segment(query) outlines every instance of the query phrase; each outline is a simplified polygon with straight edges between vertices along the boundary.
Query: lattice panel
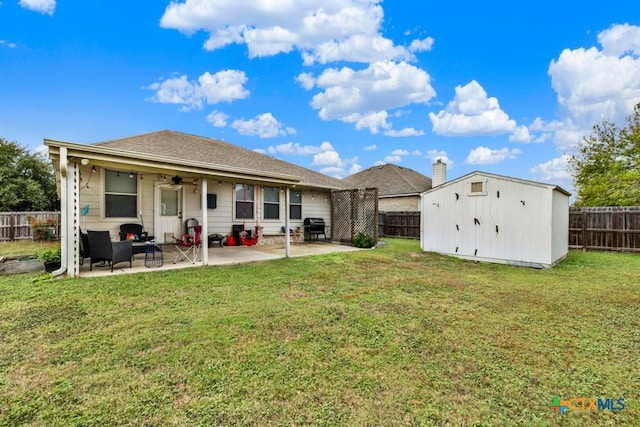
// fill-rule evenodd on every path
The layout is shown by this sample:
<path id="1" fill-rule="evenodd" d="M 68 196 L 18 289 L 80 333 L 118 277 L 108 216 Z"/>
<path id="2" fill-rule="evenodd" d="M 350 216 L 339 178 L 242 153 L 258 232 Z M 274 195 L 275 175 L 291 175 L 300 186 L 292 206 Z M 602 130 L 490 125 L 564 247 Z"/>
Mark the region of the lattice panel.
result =
<path id="1" fill-rule="evenodd" d="M 378 192 L 377 188 L 368 188 L 366 189 L 359 189 L 336 191 L 332 192 L 332 240 L 351 244 L 357 235 L 361 232 L 373 237 L 377 242 L 378 234 Z"/>

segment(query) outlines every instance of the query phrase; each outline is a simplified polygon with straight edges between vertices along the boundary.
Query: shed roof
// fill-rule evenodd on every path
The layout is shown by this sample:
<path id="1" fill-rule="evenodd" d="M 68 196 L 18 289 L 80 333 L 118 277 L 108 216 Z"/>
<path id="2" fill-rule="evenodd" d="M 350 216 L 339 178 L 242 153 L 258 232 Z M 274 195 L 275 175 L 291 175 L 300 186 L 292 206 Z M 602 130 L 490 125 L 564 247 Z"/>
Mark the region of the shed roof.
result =
<path id="1" fill-rule="evenodd" d="M 350 187 L 364 188 L 371 187 L 377 187 L 379 192 L 379 196 L 406 195 L 417 195 L 431 188 L 432 182 L 430 178 L 411 169 L 392 164 L 383 164 L 385 165 L 374 166 L 347 177 L 343 181 Z"/>
<path id="2" fill-rule="evenodd" d="M 512 177 L 479 171 L 475 171 L 444 183 L 424 192 L 428 193 L 442 190 L 455 183 L 473 177 L 483 177 L 520 183 L 524 185 L 531 185 L 539 187 L 547 188 L 550 190 L 555 190 L 571 197 L 571 193 L 558 185 Z"/>

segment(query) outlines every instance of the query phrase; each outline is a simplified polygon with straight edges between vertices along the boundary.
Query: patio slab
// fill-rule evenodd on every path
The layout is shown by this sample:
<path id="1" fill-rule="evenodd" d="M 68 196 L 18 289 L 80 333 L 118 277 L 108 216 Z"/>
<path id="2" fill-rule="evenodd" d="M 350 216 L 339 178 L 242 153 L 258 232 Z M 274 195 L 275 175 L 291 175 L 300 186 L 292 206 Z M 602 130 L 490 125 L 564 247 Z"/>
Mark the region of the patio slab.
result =
<path id="1" fill-rule="evenodd" d="M 220 247 L 216 245 L 209 248 L 208 253 L 209 266 L 240 264 L 285 258 L 285 247 L 282 243 L 277 245 L 235 246 Z M 157 267 L 144 267 L 144 254 L 137 254 L 134 258 L 133 267 L 129 268 L 128 263 L 122 263 L 115 265 L 112 273 L 108 267 L 94 264 L 93 270 L 89 271 L 89 259 L 85 259 L 85 264 L 80 267 L 80 277 L 95 277 L 109 275 L 139 273 L 153 271 L 163 271 L 176 269 L 203 266 L 200 262 L 193 264 L 187 261 L 173 262 L 178 253 L 172 244 L 163 245 L 164 257 L 164 265 Z M 363 250 L 351 246 L 323 242 L 319 243 L 302 243 L 290 244 L 290 257 L 296 257 L 338 252 L 345 252 Z"/>

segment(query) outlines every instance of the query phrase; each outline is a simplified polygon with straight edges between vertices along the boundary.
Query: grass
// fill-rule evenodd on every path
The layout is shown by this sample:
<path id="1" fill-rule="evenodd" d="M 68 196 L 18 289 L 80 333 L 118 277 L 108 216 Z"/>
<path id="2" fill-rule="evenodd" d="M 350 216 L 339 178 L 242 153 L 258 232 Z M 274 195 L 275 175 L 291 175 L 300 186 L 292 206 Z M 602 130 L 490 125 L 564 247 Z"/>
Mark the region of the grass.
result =
<path id="1" fill-rule="evenodd" d="M 420 251 L 418 241 L 389 240 L 388 248 L 255 263 L 242 266 L 201 268 L 97 278 L 42 281 L 33 275 L 8 276 L 0 283 L 0 425 L 479 425 L 639 425 L 640 374 L 640 255 L 572 252 L 566 261 L 551 271 L 469 262 Z M 564 398 L 625 398 L 626 410 L 556 413 L 549 407 L 555 395 Z"/>
<path id="2" fill-rule="evenodd" d="M 22 255 L 33 255 L 45 250 L 60 248 L 60 241 L 36 241 L 29 239 L 10 242 L 0 242 L 0 257 L 10 257 Z"/>

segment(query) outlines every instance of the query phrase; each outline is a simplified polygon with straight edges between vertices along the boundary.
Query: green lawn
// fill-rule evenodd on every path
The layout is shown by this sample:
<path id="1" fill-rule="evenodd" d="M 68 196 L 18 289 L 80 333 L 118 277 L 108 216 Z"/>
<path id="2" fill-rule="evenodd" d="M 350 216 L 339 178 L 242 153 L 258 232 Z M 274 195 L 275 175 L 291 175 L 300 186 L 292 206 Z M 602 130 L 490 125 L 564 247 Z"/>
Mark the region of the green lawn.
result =
<path id="1" fill-rule="evenodd" d="M 566 261 L 552 271 L 474 263 L 422 252 L 417 241 L 389 240 L 388 248 L 223 267 L 201 268 L 87 279 L 43 281 L 34 275 L 0 277 L 0 425 L 314 425 L 543 425 L 640 425 L 640 255 L 572 252 Z M 549 407 L 554 398 L 624 398 L 625 410 L 556 413 Z"/>

